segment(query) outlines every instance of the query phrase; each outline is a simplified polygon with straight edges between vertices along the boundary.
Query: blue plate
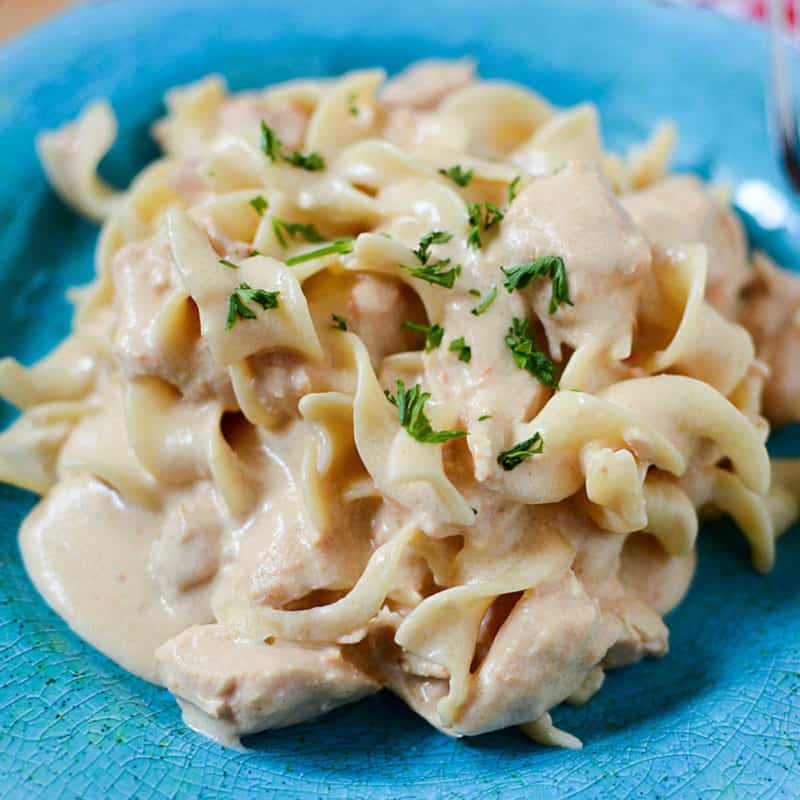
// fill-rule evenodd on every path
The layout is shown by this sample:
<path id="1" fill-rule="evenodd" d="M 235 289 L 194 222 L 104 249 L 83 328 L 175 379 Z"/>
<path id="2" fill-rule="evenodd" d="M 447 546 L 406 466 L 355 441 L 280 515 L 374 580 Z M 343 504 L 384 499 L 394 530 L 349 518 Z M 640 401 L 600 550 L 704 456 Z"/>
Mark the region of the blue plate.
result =
<path id="1" fill-rule="evenodd" d="M 186 730 L 168 693 L 131 677 L 77 638 L 41 601 L 24 574 L 15 539 L 18 524 L 35 500 L 27 493 L 3 487 L 0 496 L 0 797 L 150 800 L 179 797 L 382 798 L 797 798 L 800 794 L 800 530 L 780 541 L 777 568 L 766 578 L 753 573 L 742 537 L 724 523 L 703 528 L 699 571 L 688 598 L 668 619 L 672 632 L 670 656 L 610 674 L 604 690 L 586 707 L 557 709 L 556 721 L 586 742 L 583 752 L 540 749 L 513 731 L 458 741 L 439 735 L 385 693 L 301 727 L 257 736 L 248 755 L 226 751 Z M 73 117 L 91 98 L 109 97 L 119 115 L 121 137 L 102 167 L 107 177 L 122 186 L 157 152 L 146 133 L 165 89 L 217 70 L 234 88 L 253 87 L 299 76 L 336 74 L 351 68 L 381 65 L 392 71 L 425 56 L 476 56 L 484 76 L 510 78 L 535 88 L 559 105 L 593 99 L 602 111 L 607 144 L 620 149 L 646 135 L 660 118 L 674 118 L 681 130 L 677 166 L 731 182 L 759 181 L 789 198 L 765 124 L 764 94 L 767 48 L 765 32 L 705 13 L 657 6 L 647 2 L 493 2 L 468 5 L 454 0 L 392 2 L 375 14 L 369 2 L 141 1 L 94 2 L 33 31 L 0 52 L 0 350 L 28 362 L 42 355 L 70 329 L 64 289 L 90 278 L 96 229 L 67 211 L 49 190 L 33 153 L 33 135 Z M 787 263 L 800 263 L 799 208 L 788 198 L 784 214 L 746 219 L 753 241 Z M 773 449 L 800 454 L 798 429 L 774 436 Z M 4 406 L 3 425 L 13 417 Z"/>

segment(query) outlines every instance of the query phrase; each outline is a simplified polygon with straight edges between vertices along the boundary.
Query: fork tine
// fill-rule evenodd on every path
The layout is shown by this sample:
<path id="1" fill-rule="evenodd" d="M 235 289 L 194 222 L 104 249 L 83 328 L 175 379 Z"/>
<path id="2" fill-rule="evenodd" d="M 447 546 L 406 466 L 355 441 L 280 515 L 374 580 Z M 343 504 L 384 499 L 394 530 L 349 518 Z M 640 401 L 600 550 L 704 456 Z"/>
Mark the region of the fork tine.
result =
<path id="1" fill-rule="evenodd" d="M 782 0 L 770 0 L 769 7 L 772 66 L 772 96 L 771 101 L 773 120 L 776 125 L 783 165 L 794 190 L 800 194 L 800 155 L 798 155 L 798 143 L 797 126 L 793 93 L 785 52 L 784 35 L 783 6 Z"/>

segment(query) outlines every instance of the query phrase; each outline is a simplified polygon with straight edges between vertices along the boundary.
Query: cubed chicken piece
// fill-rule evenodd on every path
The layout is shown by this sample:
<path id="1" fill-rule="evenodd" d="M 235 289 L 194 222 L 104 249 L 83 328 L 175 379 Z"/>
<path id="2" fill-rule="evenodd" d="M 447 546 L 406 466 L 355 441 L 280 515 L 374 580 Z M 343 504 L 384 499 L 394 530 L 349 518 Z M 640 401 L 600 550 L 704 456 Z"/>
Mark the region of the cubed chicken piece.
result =
<path id="1" fill-rule="evenodd" d="M 753 336 L 759 358 L 770 366 L 770 374 L 764 385 L 763 408 L 765 415 L 777 425 L 800 419 L 800 311 L 800 278 L 777 268 L 764 254 L 758 254 L 754 261 L 757 278 L 743 298 L 741 321 Z"/>
<path id="2" fill-rule="evenodd" d="M 351 330 L 359 335 L 370 353 L 374 366 L 378 366 L 386 356 L 396 352 L 419 348 L 420 335 L 406 329 L 402 324 L 407 320 L 418 320 L 424 323 L 424 312 L 417 296 L 412 290 L 393 278 L 365 273 L 357 276 L 350 298 L 348 323 Z"/>
<path id="3" fill-rule="evenodd" d="M 112 265 L 115 292 L 119 298 L 119 318 L 114 337 L 114 352 L 128 380 L 141 376 L 156 376 L 177 387 L 188 400 L 201 400 L 211 396 L 222 397 L 227 406 L 233 404 L 233 394 L 227 370 L 216 363 L 205 341 L 200 334 L 200 324 L 196 307 L 188 297 L 181 300 L 185 305 L 171 306 L 179 285 L 166 242 L 156 239 L 127 244 L 115 254 Z M 164 315 L 174 315 L 168 320 Z"/>
<path id="4" fill-rule="evenodd" d="M 747 261 L 746 239 L 740 222 L 732 212 L 723 208 L 696 177 L 689 175 L 678 175 L 663 179 L 645 190 L 627 195 L 621 200 L 624 206 L 654 246 L 664 249 L 691 242 L 702 242 L 708 249 L 708 275 L 706 289 L 706 299 L 729 319 L 735 319 L 739 295 L 743 287 L 751 279 L 751 271 Z"/>
<path id="5" fill-rule="evenodd" d="M 560 256 L 564 261 L 572 305 L 563 304 L 550 314 L 552 281 L 542 277 L 534 279 L 528 288 L 522 290 L 543 325 L 552 354 L 559 357 L 562 341 L 574 349 L 587 342 L 604 344 L 615 358 L 626 358 L 630 352 L 637 306 L 642 283 L 650 268 L 651 256 L 649 245 L 620 204 L 596 165 L 590 162 L 577 161 L 568 163 L 556 173 L 536 180 L 513 201 L 500 227 L 500 234 L 488 251 L 483 266 L 495 277 L 498 267 L 511 268 L 545 256 Z"/>
<path id="6" fill-rule="evenodd" d="M 269 644 L 260 641 L 237 639 L 221 624 L 191 627 L 163 645 L 156 654 L 161 679 L 165 686 L 181 700 L 189 703 L 209 718 L 209 727 L 214 729 L 214 722 L 223 724 L 231 740 L 267 729 L 286 727 L 317 716 L 378 691 L 380 686 L 363 672 L 348 662 L 336 646 L 304 646 L 280 642 Z"/>
<path id="7" fill-rule="evenodd" d="M 452 730 L 459 734 L 473 735 L 538 719 L 548 709 L 564 700 L 581 686 L 589 672 L 601 661 L 616 635 L 616 626 L 605 625 L 598 604 L 589 596 L 573 573 L 569 571 L 560 577 L 525 593 L 498 632 L 473 681 L 469 696 Z"/>

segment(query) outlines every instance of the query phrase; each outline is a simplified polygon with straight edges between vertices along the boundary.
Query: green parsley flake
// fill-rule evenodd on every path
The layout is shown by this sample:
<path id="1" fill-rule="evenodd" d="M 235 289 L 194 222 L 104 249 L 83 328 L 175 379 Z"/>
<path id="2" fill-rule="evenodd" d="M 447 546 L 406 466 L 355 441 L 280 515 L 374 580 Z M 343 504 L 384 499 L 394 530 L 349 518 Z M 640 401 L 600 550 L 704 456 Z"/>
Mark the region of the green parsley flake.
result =
<path id="1" fill-rule="evenodd" d="M 229 268 L 238 270 L 240 267 L 236 264 L 225 258 L 218 259 L 219 263 Z"/>
<path id="2" fill-rule="evenodd" d="M 290 155 L 282 154 L 283 160 L 299 168 L 309 171 L 319 171 L 325 168 L 325 162 L 323 157 L 315 151 L 305 154 L 298 151 L 293 151 Z"/>
<path id="3" fill-rule="evenodd" d="M 434 230 L 422 237 L 420 241 L 417 249 L 413 251 L 423 265 L 426 265 L 430 257 L 430 247 L 435 244 L 443 244 L 449 242 L 453 236 L 445 231 Z"/>
<path id="4" fill-rule="evenodd" d="M 347 254 L 353 251 L 353 237 L 345 237 L 334 240 L 331 244 L 324 247 L 294 256 L 286 260 L 286 265 L 291 266 L 311 260 L 333 254 Z"/>
<path id="5" fill-rule="evenodd" d="M 517 195 L 517 191 L 518 185 L 521 179 L 521 175 L 517 175 L 510 183 L 508 189 L 508 204 L 511 205 Z"/>
<path id="6" fill-rule="evenodd" d="M 482 247 L 482 240 L 480 234 L 481 229 L 487 231 L 499 223 L 504 217 L 504 215 L 495 204 L 488 202 L 482 203 L 473 203 L 467 205 L 468 215 L 468 222 L 470 229 L 467 240 L 467 246 L 471 248 L 478 249 Z"/>
<path id="7" fill-rule="evenodd" d="M 420 384 L 415 385 L 412 389 L 407 390 L 402 380 L 396 379 L 396 396 L 391 395 L 388 390 L 384 391 L 387 399 L 398 408 L 400 424 L 413 439 L 425 443 L 441 443 L 449 440 L 467 435 L 468 431 L 460 430 L 452 430 L 434 431 L 430 422 L 424 412 L 424 405 L 430 397 L 429 393 L 423 392 Z"/>
<path id="8" fill-rule="evenodd" d="M 554 389 L 559 389 L 558 382 L 555 377 L 555 364 L 547 355 L 535 347 L 529 321 L 514 317 L 504 341 L 511 352 L 515 362 L 518 367 L 527 371 L 543 384 Z"/>
<path id="9" fill-rule="evenodd" d="M 319 243 L 325 241 L 325 237 L 322 236 L 313 224 L 305 224 L 287 221 L 277 217 L 272 217 L 272 226 L 274 234 L 282 247 L 287 248 L 286 236 L 296 239 L 302 239 L 310 243 Z"/>
<path id="10" fill-rule="evenodd" d="M 488 420 L 492 418 L 492 415 L 488 414 L 485 414 L 478 417 L 478 421 L 484 421 Z"/>
<path id="11" fill-rule="evenodd" d="M 496 298 L 498 290 L 496 285 L 493 284 L 486 296 L 475 308 L 470 311 L 472 315 L 479 316 L 486 312 Z"/>
<path id="12" fill-rule="evenodd" d="M 461 265 L 457 265 L 449 270 L 442 271 L 442 268 L 450 263 L 450 259 L 445 259 L 430 264 L 421 268 L 413 268 L 400 264 L 401 268 L 406 269 L 414 277 L 432 284 L 441 286 L 445 288 L 452 289 L 456 278 L 461 274 Z"/>
<path id="13" fill-rule="evenodd" d="M 331 316 L 334 323 L 332 327 L 342 331 L 348 331 L 348 324 L 346 318 L 342 316 L 336 314 L 332 314 Z"/>
<path id="14" fill-rule="evenodd" d="M 262 118 L 260 125 L 261 127 L 261 150 L 273 164 L 282 156 L 281 151 L 281 142 L 277 135 L 266 123 Z"/>
<path id="15" fill-rule="evenodd" d="M 549 277 L 552 282 L 549 313 L 553 315 L 561 304 L 574 305 L 570 299 L 567 273 L 563 259 L 559 256 L 543 256 L 525 264 L 509 268 L 501 268 L 505 276 L 503 282 L 509 293 L 523 289 L 536 277 Z"/>
<path id="16" fill-rule="evenodd" d="M 431 325 L 426 325 L 408 320 L 402 323 L 404 328 L 423 334 L 425 337 L 425 352 L 429 352 L 439 347 L 442 341 L 444 333 L 444 328 L 437 324 Z"/>
<path id="17" fill-rule="evenodd" d="M 446 169 L 442 168 L 438 169 L 438 173 L 450 179 L 460 186 L 464 187 L 469 184 L 473 177 L 473 169 L 464 170 L 460 165 L 457 164 Z"/>
<path id="18" fill-rule="evenodd" d="M 504 470 L 509 471 L 513 469 L 525 460 L 535 455 L 543 453 L 544 442 L 539 432 L 536 432 L 533 437 L 522 441 L 516 444 L 510 448 L 500 453 L 497 458 L 497 462 Z"/>
<path id="19" fill-rule="evenodd" d="M 253 302 L 265 310 L 279 307 L 279 291 L 266 291 L 262 289 L 252 289 L 248 284 L 243 282 L 228 298 L 228 311 L 226 325 L 226 330 L 232 329 L 238 319 L 255 319 L 257 315 L 246 303 Z"/>
<path id="20" fill-rule="evenodd" d="M 304 154 L 296 150 L 287 155 L 282 149 L 282 142 L 272 128 L 271 129 L 262 118 L 260 123 L 261 131 L 261 151 L 274 163 L 279 159 L 295 166 L 310 171 L 322 170 L 325 166 L 324 158 L 316 151 Z"/>
<path id="21" fill-rule="evenodd" d="M 268 209 L 269 205 L 267 200 L 262 195 L 258 195 L 249 201 L 249 205 L 253 207 L 253 208 L 259 216 L 263 216 L 264 212 Z"/>
<path id="22" fill-rule="evenodd" d="M 460 337 L 450 342 L 448 349 L 451 352 L 457 352 L 459 361 L 465 362 L 467 363 L 471 361 L 472 352 L 471 351 L 471 347 L 465 343 L 464 337 Z"/>
<path id="23" fill-rule="evenodd" d="M 358 96 L 357 92 L 351 92 L 348 96 L 348 109 L 349 113 L 353 116 L 358 116 L 358 110 L 356 102 Z"/>

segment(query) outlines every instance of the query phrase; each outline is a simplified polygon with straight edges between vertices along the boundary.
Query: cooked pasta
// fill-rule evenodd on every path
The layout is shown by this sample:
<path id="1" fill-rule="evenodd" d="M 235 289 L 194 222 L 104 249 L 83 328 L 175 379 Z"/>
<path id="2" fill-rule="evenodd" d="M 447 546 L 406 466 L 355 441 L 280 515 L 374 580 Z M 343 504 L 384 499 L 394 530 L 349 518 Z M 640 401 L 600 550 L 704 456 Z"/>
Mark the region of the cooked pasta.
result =
<path id="1" fill-rule="evenodd" d="M 34 367 L 0 361 L 0 394 L 23 413 L 0 438 L 0 479 L 43 495 L 20 530 L 24 562 L 41 593 L 78 633 L 127 669 L 174 692 L 188 724 L 234 747 L 245 734 L 302 721 L 387 687 L 435 727 L 454 737 L 516 725 L 540 743 L 575 748 L 580 740 L 554 726 L 551 711 L 563 701 L 585 702 L 602 687 L 605 670 L 667 653 L 668 632 L 661 617 L 681 600 L 693 576 L 699 517 L 726 513 L 741 528 L 760 572 L 773 566 L 776 538 L 797 520 L 800 488 L 798 461 L 769 462 L 765 446 L 769 423 L 800 419 L 800 282 L 758 253 L 749 262 L 742 228 L 720 192 L 692 177 L 666 174 L 675 131 L 666 125 L 626 156 L 605 153 L 594 106 L 557 109 L 524 87 L 476 80 L 471 62 L 424 62 L 388 82 L 380 69 L 231 95 L 217 76 L 167 94 L 168 115 L 153 128 L 165 154 L 122 192 L 99 179 L 96 166 L 113 141 L 117 122 L 107 104 L 91 105 L 77 121 L 39 139 L 41 160 L 55 190 L 78 211 L 102 222 L 95 282 L 77 292 L 72 336 Z"/>

